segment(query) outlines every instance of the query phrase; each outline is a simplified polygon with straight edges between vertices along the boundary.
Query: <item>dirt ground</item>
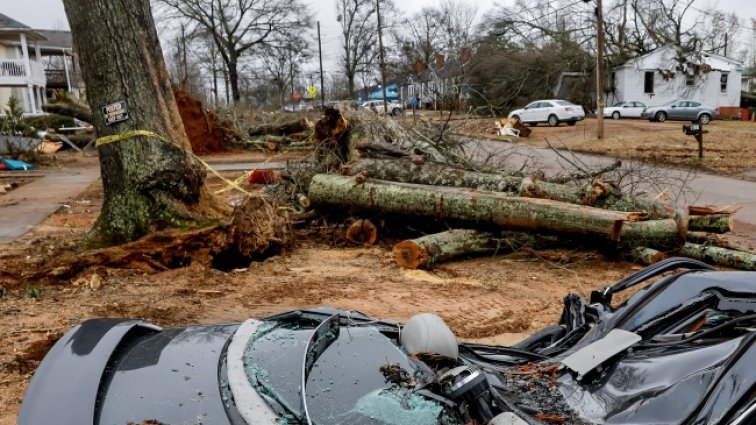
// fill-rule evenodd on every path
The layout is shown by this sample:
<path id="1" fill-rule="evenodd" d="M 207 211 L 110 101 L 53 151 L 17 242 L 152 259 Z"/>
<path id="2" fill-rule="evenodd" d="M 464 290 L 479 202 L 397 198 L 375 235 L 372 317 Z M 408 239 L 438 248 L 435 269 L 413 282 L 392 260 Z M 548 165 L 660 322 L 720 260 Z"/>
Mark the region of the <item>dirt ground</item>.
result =
<path id="1" fill-rule="evenodd" d="M 138 318 L 163 326 L 238 321 L 290 309 L 325 305 L 358 310 L 381 318 L 404 320 L 419 312 L 434 312 L 444 317 L 459 338 L 497 343 L 512 343 L 526 334 L 558 320 L 563 296 L 570 292 L 585 294 L 625 276 L 638 267 L 628 263 L 610 261 L 598 253 L 558 251 L 538 254 L 520 253 L 450 262 L 431 272 L 399 269 L 391 254 L 392 241 L 382 240 L 374 247 L 345 247 L 330 227 L 324 226 L 301 232 L 295 247 L 284 254 L 227 273 L 194 264 L 187 267 L 148 274 L 141 270 L 93 268 L 74 279 L 47 286 L 5 278 L 0 280 L 0 410 L 0 425 L 14 424 L 24 391 L 39 361 L 62 332 L 84 320 L 97 317 L 117 317 Z M 101 189 L 98 183 L 69 203 L 71 208 L 59 211 L 18 241 L 0 245 L 0 265 L 20 267 L 36 258 L 49 258 L 63 246 L 73 246 L 95 220 L 102 202 Z M 210 179 L 211 188 L 221 188 L 218 179 Z"/>
<path id="2" fill-rule="evenodd" d="M 596 138 L 597 121 L 590 118 L 573 126 L 561 125 L 555 129 L 542 124 L 531 128 L 533 131 L 529 138 L 506 138 L 491 134 L 494 130 L 492 118 L 469 120 L 455 120 L 450 122 L 452 127 L 463 133 L 484 136 L 494 139 L 509 140 L 547 148 L 549 143 L 558 148 L 566 147 L 576 151 L 643 160 L 648 162 L 701 167 L 708 171 L 725 175 L 731 175 L 756 167 L 756 123 L 750 122 L 716 120 L 706 127 L 708 134 L 704 134 L 704 159 L 700 162 L 697 157 L 698 147 L 694 137 L 682 134 L 682 125 L 688 122 L 676 121 L 660 123 L 643 120 L 605 120 L 605 137 L 602 141 Z"/>

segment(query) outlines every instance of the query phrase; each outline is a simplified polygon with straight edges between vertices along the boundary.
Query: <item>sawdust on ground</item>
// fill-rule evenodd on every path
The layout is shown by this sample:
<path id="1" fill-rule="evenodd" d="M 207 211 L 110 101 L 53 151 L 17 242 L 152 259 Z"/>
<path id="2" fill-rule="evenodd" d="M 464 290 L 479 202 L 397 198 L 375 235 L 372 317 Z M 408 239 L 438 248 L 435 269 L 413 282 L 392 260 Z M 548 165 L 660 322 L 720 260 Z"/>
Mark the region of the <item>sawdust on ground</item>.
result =
<path id="1" fill-rule="evenodd" d="M 433 312 L 442 316 L 460 338 L 495 343 L 511 343 L 532 331 L 557 321 L 562 309 L 562 299 L 569 291 L 584 294 L 617 280 L 638 268 L 631 264 L 611 261 L 596 253 L 567 252 L 554 256 L 561 262 L 549 262 L 526 253 L 471 259 L 448 263 L 433 271 L 403 270 L 394 262 L 391 252 L 392 241 L 382 240 L 374 247 L 345 247 L 323 228 L 308 231 L 309 237 L 298 240 L 294 249 L 246 268 L 225 273 L 197 265 L 149 274 L 141 270 L 92 268 L 75 279 L 40 288 L 33 282 L 20 282 L 9 279 L 0 280 L 0 407 L 0 425 L 14 424 L 25 389 L 39 361 L 64 331 L 86 319 L 100 317 L 138 318 L 163 326 L 240 321 L 290 309 L 327 305 L 345 309 L 356 309 L 377 317 L 402 321 L 419 312 Z M 58 212 L 17 242 L 0 245 L 0 264 L 20 266 L 31 257 L 51 255 L 62 246 L 74 246 L 96 219 L 103 198 L 99 183 L 69 202 L 70 208 Z M 216 189 L 222 187 L 217 179 L 210 179 L 210 187 Z"/>

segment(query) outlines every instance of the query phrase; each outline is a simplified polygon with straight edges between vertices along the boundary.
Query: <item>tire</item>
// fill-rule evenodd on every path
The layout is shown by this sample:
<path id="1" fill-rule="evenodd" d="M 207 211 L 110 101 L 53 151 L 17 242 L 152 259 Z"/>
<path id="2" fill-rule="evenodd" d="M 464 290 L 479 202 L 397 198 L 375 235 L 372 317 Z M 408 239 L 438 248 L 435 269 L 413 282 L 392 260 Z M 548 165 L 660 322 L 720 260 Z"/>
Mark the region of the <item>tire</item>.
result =
<path id="1" fill-rule="evenodd" d="M 621 116 L 619 112 L 620 111 L 616 111 L 612 113 L 612 117 L 614 120 L 618 120 L 622 117 Z"/>
<path id="2" fill-rule="evenodd" d="M 705 113 L 700 115 L 698 121 L 702 124 L 707 124 L 711 122 L 711 115 L 707 114 L 709 113 Z"/>
<path id="3" fill-rule="evenodd" d="M 572 126 L 576 125 L 577 121 L 569 121 L 567 122 L 568 126 Z"/>
<path id="4" fill-rule="evenodd" d="M 553 127 L 557 127 L 559 125 L 559 121 L 557 116 L 552 114 L 548 118 L 548 122 L 549 126 Z"/>
<path id="5" fill-rule="evenodd" d="M 654 117 L 656 122 L 665 122 L 667 118 L 667 114 L 665 112 L 661 111 L 659 112 L 657 112 Z"/>

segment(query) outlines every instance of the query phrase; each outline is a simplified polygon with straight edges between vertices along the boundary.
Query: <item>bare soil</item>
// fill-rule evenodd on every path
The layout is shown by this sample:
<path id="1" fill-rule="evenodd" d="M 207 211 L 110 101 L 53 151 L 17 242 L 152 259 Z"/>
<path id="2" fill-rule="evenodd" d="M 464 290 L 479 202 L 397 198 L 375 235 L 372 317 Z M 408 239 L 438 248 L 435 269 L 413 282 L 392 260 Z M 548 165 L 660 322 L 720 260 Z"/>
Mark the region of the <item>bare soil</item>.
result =
<path id="1" fill-rule="evenodd" d="M 495 343 L 510 343 L 543 326 L 557 321 L 562 310 L 562 298 L 569 292 L 584 294 L 621 278 L 638 267 L 631 264 L 608 259 L 597 253 L 560 251 L 544 253 L 521 253 L 464 260 L 445 264 L 432 272 L 402 269 L 395 263 L 391 251 L 393 240 L 383 237 L 375 247 L 348 247 L 343 238 L 343 228 L 322 224 L 299 231 L 295 248 L 241 269 L 223 272 L 195 263 L 184 267 L 156 272 L 138 268 L 120 268 L 90 267 L 76 277 L 44 286 L 36 282 L 13 278 L 13 271 L 54 258 L 62 250 L 73 248 L 97 217 L 102 201 L 101 187 L 97 184 L 68 203 L 72 208 L 58 212 L 18 241 L 0 245 L 0 363 L 0 425 L 14 424 L 25 389 L 39 361 L 64 331 L 86 319 L 100 317 L 138 318 L 163 326 L 239 321 L 291 309 L 327 305 L 345 309 L 355 309 L 385 319 L 404 320 L 419 312 L 433 312 L 442 316 L 460 338 Z M 224 187 L 217 178 L 208 180 L 212 190 Z M 233 178 L 241 174 L 228 173 L 226 177 Z"/>

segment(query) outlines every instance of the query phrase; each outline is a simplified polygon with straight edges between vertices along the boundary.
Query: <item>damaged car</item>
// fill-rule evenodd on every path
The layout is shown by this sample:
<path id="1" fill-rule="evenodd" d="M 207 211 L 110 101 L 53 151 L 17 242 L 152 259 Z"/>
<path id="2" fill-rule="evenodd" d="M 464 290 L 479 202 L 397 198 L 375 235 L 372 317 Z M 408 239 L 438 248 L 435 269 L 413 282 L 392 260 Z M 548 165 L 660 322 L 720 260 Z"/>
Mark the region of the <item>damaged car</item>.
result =
<path id="1" fill-rule="evenodd" d="M 719 424 L 740 425 L 756 423 L 756 273 L 714 271 L 707 265 L 690 259 L 674 258 L 657 263 L 590 295 L 590 299 L 568 294 L 560 321 L 511 347 L 459 342 L 440 317 L 421 313 L 403 324 L 373 318 L 361 313 L 325 308 L 291 311 L 241 323 L 165 329 L 139 321 L 104 319 L 86 321 L 62 336 L 38 367 L 25 396 L 17 423 L 24 425 L 56 424 L 61 425 L 149 423 L 177 424 L 374 424 L 378 425 L 675 424 Z"/>

